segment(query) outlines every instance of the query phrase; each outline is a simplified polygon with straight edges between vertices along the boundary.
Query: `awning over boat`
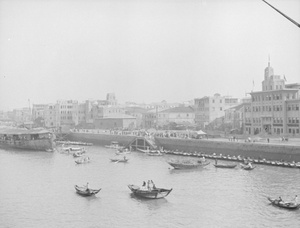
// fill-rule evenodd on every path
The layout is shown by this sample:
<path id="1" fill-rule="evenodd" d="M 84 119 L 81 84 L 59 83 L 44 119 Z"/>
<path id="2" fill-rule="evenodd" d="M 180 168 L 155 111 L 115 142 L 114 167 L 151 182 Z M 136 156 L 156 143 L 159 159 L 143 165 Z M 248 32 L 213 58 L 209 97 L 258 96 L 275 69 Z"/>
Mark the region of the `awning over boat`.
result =
<path id="1" fill-rule="evenodd" d="M 0 134 L 14 135 L 18 135 L 33 134 L 47 134 L 51 132 L 47 130 L 42 128 L 30 129 L 30 130 L 23 128 L 0 128 Z"/>

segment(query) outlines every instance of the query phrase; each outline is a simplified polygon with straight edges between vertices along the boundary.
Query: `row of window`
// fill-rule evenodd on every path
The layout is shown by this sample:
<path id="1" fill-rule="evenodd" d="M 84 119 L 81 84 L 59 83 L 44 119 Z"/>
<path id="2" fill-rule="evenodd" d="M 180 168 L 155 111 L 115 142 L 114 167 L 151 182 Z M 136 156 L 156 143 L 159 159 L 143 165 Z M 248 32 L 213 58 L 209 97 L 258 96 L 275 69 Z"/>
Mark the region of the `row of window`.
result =
<path id="1" fill-rule="evenodd" d="M 288 123 L 299 123 L 299 118 L 297 117 L 293 118 L 295 117 L 290 117 L 292 118 L 288 118 Z"/>
<path id="2" fill-rule="evenodd" d="M 270 112 L 272 111 L 272 107 L 273 107 L 273 111 L 282 111 L 283 109 L 281 105 L 275 105 L 273 106 L 253 106 L 252 108 L 253 112 L 269 111 Z M 288 105 L 286 109 L 288 111 L 297 111 L 299 110 L 299 106 L 298 104 L 296 105 Z M 245 110 L 245 112 L 251 112 L 251 107 L 246 107 Z"/>
<path id="3" fill-rule="evenodd" d="M 294 104 L 296 105 L 288 105 L 287 108 L 288 111 L 298 111 L 299 109 L 299 104 Z"/>
<path id="4" fill-rule="evenodd" d="M 265 101 L 278 100 L 282 100 L 282 95 L 280 92 L 280 94 L 264 95 L 253 95 L 252 97 L 252 101 L 254 102 Z M 287 94 L 286 99 L 295 99 L 296 97 L 296 95 L 294 94 Z"/>

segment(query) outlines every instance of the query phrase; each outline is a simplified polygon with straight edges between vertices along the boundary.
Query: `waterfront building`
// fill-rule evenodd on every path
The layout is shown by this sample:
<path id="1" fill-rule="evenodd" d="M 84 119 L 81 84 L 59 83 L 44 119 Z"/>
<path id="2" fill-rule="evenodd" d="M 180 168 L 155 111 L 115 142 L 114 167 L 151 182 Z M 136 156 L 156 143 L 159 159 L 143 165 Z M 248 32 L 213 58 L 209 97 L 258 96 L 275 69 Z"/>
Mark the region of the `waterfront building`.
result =
<path id="1" fill-rule="evenodd" d="M 94 121 L 94 125 L 96 129 L 125 129 L 132 130 L 136 128 L 136 117 L 124 114 L 118 114 L 116 115 L 112 115 L 97 119 Z"/>
<path id="2" fill-rule="evenodd" d="M 248 100 L 244 100 L 244 102 L 235 106 L 229 108 L 225 110 L 224 123 L 224 130 L 229 133 L 243 133 L 244 131 L 244 127 L 245 117 L 244 112 L 246 104 L 250 104 L 250 100 L 246 99 Z"/>
<path id="3" fill-rule="evenodd" d="M 299 94 L 300 88 L 300 84 L 296 83 L 292 84 L 285 84 L 285 76 L 283 79 L 278 75 L 274 75 L 274 71 L 269 62 L 267 67 L 265 68 L 264 79 L 262 82 L 262 91 L 252 92 L 250 94 L 252 99 L 245 109 L 245 129 L 244 133 L 251 134 L 255 134 L 288 135 L 290 136 L 295 135 L 299 136 L 300 126 L 299 120 L 300 118 L 300 113 L 299 109 L 300 103 Z"/>
<path id="4" fill-rule="evenodd" d="M 195 116 L 195 112 L 193 108 L 190 106 L 186 107 L 182 106 L 183 107 L 177 107 L 169 109 L 163 110 L 157 113 L 157 126 L 160 127 L 166 126 L 172 123 L 173 123 L 181 125 L 186 126 L 194 125 Z"/>
<path id="5" fill-rule="evenodd" d="M 33 121 L 39 118 L 42 119 L 46 118 L 45 117 L 45 110 L 47 106 L 47 104 L 33 104 L 32 107 L 32 119 Z"/>
<path id="6" fill-rule="evenodd" d="M 239 100 L 238 98 L 234 98 L 229 96 L 221 96 L 221 95 L 217 93 L 213 95 L 215 96 L 207 96 L 200 98 L 196 98 L 195 101 L 195 123 L 199 126 L 203 128 L 204 128 L 209 124 L 215 120 L 219 118 L 224 117 L 225 113 L 224 111 L 229 108 L 238 104 Z"/>
<path id="7" fill-rule="evenodd" d="M 78 101 L 76 100 L 61 100 L 57 101 L 57 108 L 58 113 L 59 125 L 60 129 L 64 132 L 68 132 L 70 128 L 71 129 L 74 128 L 78 123 Z"/>
<path id="8" fill-rule="evenodd" d="M 59 113 L 58 112 L 59 108 L 58 105 L 60 104 L 47 104 L 44 111 L 44 123 L 46 128 L 58 128 L 60 125 Z"/>
<path id="9" fill-rule="evenodd" d="M 125 114 L 136 117 L 136 127 L 139 128 L 143 128 L 145 127 L 144 118 L 143 119 L 145 112 L 146 114 L 147 110 L 143 108 L 137 107 L 125 107 Z"/>
<path id="10" fill-rule="evenodd" d="M 19 124 L 23 124 L 24 122 L 28 122 L 32 120 L 31 108 L 27 107 L 19 109 L 14 109 L 12 113 L 13 115 L 12 117 L 13 121 L 14 121 Z"/>

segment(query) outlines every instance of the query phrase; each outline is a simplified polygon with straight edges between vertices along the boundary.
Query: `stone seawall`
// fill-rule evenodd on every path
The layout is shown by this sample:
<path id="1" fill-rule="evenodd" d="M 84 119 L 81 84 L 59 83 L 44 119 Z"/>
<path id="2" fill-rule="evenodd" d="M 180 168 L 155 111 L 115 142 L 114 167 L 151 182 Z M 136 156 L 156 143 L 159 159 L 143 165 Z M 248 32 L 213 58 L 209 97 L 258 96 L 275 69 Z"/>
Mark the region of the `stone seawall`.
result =
<path id="1" fill-rule="evenodd" d="M 167 150 L 174 150 L 190 152 L 196 152 L 194 151 L 210 154 L 216 153 L 217 154 L 241 156 L 255 158 L 264 158 L 268 160 L 278 160 L 293 161 L 300 162 L 300 146 L 290 145 L 284 145 L 261 143 L 257 142 L 253 143 L 221 141 L 201 139 L 202 140 L 188 139 L 183 139 L 175 138 L 177 139 L 167 138 L 155 138 L 156 145 L 162 147 Z"/>
<path id="2" fill-rule="evenodd" d="M 136 138 L 136 136 L 128 135 L 107 134 L 88 133 L 72 133 L 66 136 L 67 140 L 74 141 L 81 141 L 95 144 L 96 145 L 102 145 L 102 146 L 106 145 L 110 145 L 112 141 L 116 141 L 121 145 L 127 146 L 125 145 L 127 145 Z"/>

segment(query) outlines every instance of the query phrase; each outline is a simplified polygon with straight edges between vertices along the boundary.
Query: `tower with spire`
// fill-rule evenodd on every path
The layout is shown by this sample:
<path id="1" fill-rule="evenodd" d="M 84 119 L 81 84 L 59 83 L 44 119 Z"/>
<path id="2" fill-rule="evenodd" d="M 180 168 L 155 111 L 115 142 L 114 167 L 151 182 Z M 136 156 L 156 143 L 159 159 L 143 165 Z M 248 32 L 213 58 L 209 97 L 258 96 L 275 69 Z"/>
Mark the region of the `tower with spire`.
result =
<path id="1" fill-rule="evenodd" d="M 284 89 L 285 85 L 284 79 L 281 79 L 280 75 L 274 75 L 274 69 L 271 67 L 270 62 L 270 55 L 268 61 L 268 65 L 265 69 L 264 74 L 264 79 L 262 82 L 262 91 L 267 91 Z"/>

